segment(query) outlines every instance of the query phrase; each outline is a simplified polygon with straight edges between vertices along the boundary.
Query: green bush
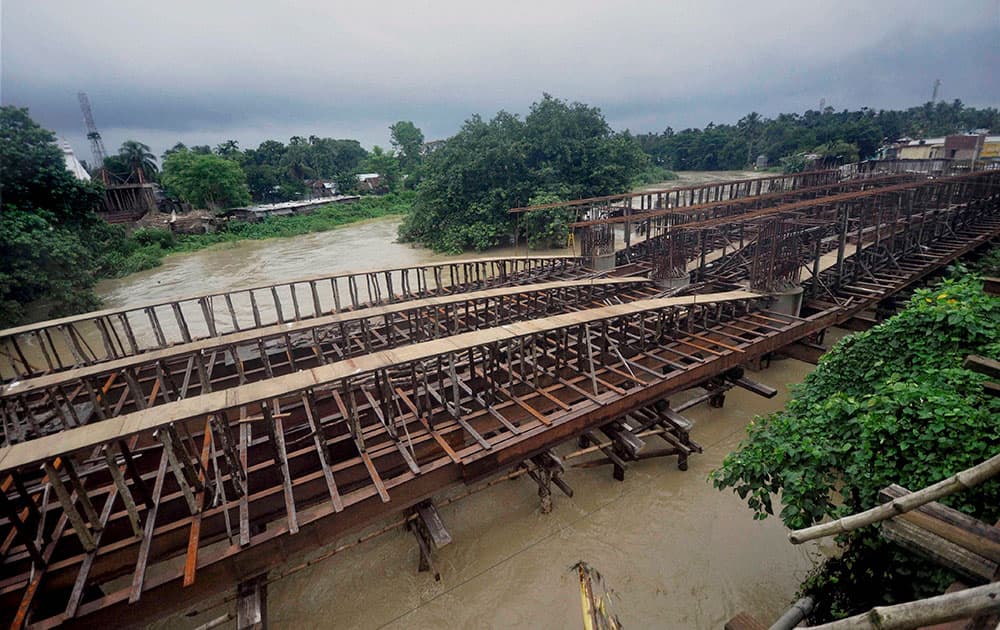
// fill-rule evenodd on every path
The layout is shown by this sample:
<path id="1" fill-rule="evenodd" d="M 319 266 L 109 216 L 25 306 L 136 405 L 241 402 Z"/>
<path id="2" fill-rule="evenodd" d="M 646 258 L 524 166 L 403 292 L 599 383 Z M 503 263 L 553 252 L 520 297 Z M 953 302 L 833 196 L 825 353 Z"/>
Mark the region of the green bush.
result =
<path id="1" fill-rule="evenodd" d="M 978 277 L 944 280 L 936 287 L 917 291 L 904 311 L 870 330 L 847 337 L 822 358 L 816 370 L 797 388 L 784 410 L 750 423 L 747 437 L 710 477 L 717 488 L 731 488 L 746 500 L 758 520 L 774 513 L 773 497 L 781 496 L 780 517 L 789 528 L 806 527 L 826 517 L 836 518 L 877 506 L 879 489 L 894 483 L 915 491 L 989 458 L 1000 449 L 1000 399 L 984 394 L 985 376 L 962 368 L 963 359 L 970 353 L 1000 357 L 1000 298 L 985 295 Z M 826 599 L 843 604 L 828 614 L 847 614 L 844 602 L 853 601 L 855 611 L 915 593 L 915 581 L 937 588 L 945 578 L 941 572 L 897 553 L 878 536 L 876 528 L 865 528 L 846 538 L 847 551 L 843 560 L 813 579 L 812 588 L 827 588 Z M 1000 480 L 994 480 L 941 501 L 991 524 L 1000 516 Z M 912 580 L 912 571 L 922 571 L 922 580 Z M 844 588 L 850 589 L 850 597 L 841 597 Z"/>

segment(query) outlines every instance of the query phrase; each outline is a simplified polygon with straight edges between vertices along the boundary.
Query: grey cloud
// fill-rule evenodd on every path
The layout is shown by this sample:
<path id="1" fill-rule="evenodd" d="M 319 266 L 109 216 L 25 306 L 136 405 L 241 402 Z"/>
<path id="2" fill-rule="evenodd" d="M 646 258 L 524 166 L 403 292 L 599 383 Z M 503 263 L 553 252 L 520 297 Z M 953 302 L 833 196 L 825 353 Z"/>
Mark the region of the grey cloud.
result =
<path id="1" fill-rule="evenodd" d="M 251 147 L 264 138 L 314 134 L 358 138 L 366 145 L 387 143 L 387 125 L 398 119 L 413 119 L 429 138 L 450 135 L 474 111 L 488 116 L 500 108 L 521 112 L 544 91 L 602 107 L 615 127 L 643 131 L 733 121 L 751 109 L 768 114 L 817 106 L 820 97 L 836 108 L 909 106 L 927 99 L 934 78 L 944 80 L 944 95 L 974 104 L 996 105 L 1000 100 L 996 76 L 1000 5 L 991 0 L 942 3 L 925 0 L 821 3 L 782 2 L 736 3 L 714 0 L 691 2 L 512 2 L 477 5 L 465 2 L 345 2 L 301 1 L 273 3 L 191 0 L 157 3 L 5 0 L 2 18 L 2 102 L 28 106 L 40 121 L 70 139 L 81 154 L 86 154 L 75 91 L 88 90 L 108 146 L 115 146 L 129 136 L 148 142 L 159 152 L 177 140 L 212 144 L 232 137 Z"/>

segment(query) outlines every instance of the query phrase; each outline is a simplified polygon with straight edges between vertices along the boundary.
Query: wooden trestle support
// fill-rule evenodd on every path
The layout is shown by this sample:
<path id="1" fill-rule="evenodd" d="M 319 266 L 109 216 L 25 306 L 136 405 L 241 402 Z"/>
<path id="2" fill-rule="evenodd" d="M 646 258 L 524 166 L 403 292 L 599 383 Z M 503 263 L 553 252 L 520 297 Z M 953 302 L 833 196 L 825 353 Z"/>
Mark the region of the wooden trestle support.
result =
<path id="1" fill-rule="evenodd" d="M 456 482 L 474 484 L 500 474 L 530 477 L 538 486 L 543 512 L 552 507 L 552 486 L 573 496 L 562 474 L 569 465 L 609 465 L 620 479 L 631 461 L 668 454 L 684 469 L 689 455 L 700 451 L 682 410 L 705 400 L 720 406 L 729 387 L 738 386 L 768 397 L 774 390 L 745 378 L 741 366 L 850 318 L 1000 234 L 1000 173 L 975 173 L 931 181 L 887 180 L 817 198 L 803 198 L 677 225 L 716 249 L 694 253 L 690 294 L 668 297 L 643 278 L 593 278 L 577 258 L 491 260 L 459 264 L 446 281 L 446 265 L 338 276 L 325 298 L 319 289 L 330 277 L 87 315 L 0 332 L 8 353 L 0 399 L 5 437 L 0 452 L 0 608 L 4 622 L 41 628 L 63 624 L 140 623 L 237 585 L 249 596 L 262 594 L 267 574 L 294 556 L 395 514 L 404 514 L 420 549 L 420 568 L 435 571 L 432 554 L 451 540 L 431 499 Z M 776 312 L 770 294 L 731 288 L 739 281 L 766 289 L 803 273 L 807 303 L 801 315 Z M 696 386 L 704 392 L 681 406 L 666 400 Z M 241 321 L 233 301 L 248 300 L 254 321 Z M 791 245 L 775 246 L 790 224 L 796 233 Z M 272 295 L 270 310 L 261 307 L 260 295 Z M 578 441 L 573 452 L 555 448 Z"/>

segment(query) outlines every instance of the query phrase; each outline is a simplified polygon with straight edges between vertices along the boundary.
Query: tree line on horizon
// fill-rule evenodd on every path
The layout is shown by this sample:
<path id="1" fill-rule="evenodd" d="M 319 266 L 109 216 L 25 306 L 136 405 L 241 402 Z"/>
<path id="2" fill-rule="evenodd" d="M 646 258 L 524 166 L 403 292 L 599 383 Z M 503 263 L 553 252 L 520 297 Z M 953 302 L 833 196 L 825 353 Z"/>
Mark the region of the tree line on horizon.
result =
<path id="1" fill-rule="evenodd" d="M 904 137 L 916 139 L 966 132 L 979 129 L 1000 130 L 1000 110 L 994 107 L 981 108 L 967 107 L 958 99 L 951 102 L 926 103 L 903 110 L 876 110 L 865 107 L 855 111 L 844 110 L 837 112 L 831 107 L 799 113 L 784 113 L 768 119 L 753 111 L 734 124 L 709 124 L 703 128 L 689 128 L 678 132 L 669 126 L 662 132 L 636 135 L 637 140 L 656 165 L 672 170 L 726 170 L 746 168 L 754 163 L 758 155 L 766 155 L 770 164 L 781 164 L 790 172 L 804 167 L 803 154 L 814 153 L 823 163 L 838 164 L 873 158 L 880 147 Z"/>
<path id="2" fill-rule="evenodd" d="M 599 109 L 543 95 L 524 119 L 503 111 L 486 123 L 477 115 L 469 119 L 455 136 L 437 144 L 441 154 L 455 157 L 448 166 L 457 173 L 476 160 L 460 149 L 476 135 L 476 142 L 488 142 L 487 135 L 517 145 L 517 126 L 537 127 L 544 109 L 552 126 L 543 141 L 560 145 L 558 152 L 566 163 L 579 162 L 574 169 L 554 169 L 564 177 L 557 185 L 544 184 L 538 194 L 563 198 L 574 188 L 587 188 L 578 180 L 581 175 L 604 185 L 592 151 L 610 137 L 631 148 L 616 157 L 625 158 L 637 146 L 648 160 L 629 158 L 616 164 L 636 170 L 633 175 L 604 188 L 602 194 L 621 191 L 623 185 L 644 179 L 651 171 L 728 170 L 750 168 L 761 154 L 787 172 L 806 168 L 806 154 L 814 154 L 822 165 L 835 165 L 874 157 L 881 146 L 902 137 L 920 138 L 983 129 L 1000 129 L 1000 109 L 967 107 L 959 100 L 925 104 L 902 110 L 835 110 L 831 107 L 799 113 L 782 113 L 771 119 L 752 111 L 734 124 L 714 124 L 677 131 L 668 126 L 663 132 L 635 134 L 612 131 Z M 396 189 L 400 184 L 415 190 L 425 178 L 423 133 L 412 121 L 399 121 L 390 126 L 392 148 L 375 147 L 369 152 L 356 139 L 292 136 L 287 143 L 267 139 L 255 148 L 241 149 L 236 140 L 227 140 L 215 146 L 176 144 L 162 155 L 162 173 L 148 145 L 132 140 L 124 142 L 118 154 L 107 157 L 104 168 L 120 181 L 135 178 L 162 183 L 167 192 L 198 207 L 218 209 L 254 202 L 282 202 L 307 196 L 310 181 L 335 182 L 340 193 L 358 192 L 357 173 L 379 173 L 380 193 Z M 438 250 L 495 244 L 495 238 L 457 238 L 454 233 L 446 239 L 436 238 Z M 521 198 L 522 182 L 508 181 L 503 195 Z M 409 239 L 421 241 L 418 221 L 403 231 Z M 498 215 L 485 223 L 500 227 L 507 222 Z M 529 162 L 540 160 L 540 153 L 530 151 L 523 158 Z M 464 201 L 474 205 L 478 192 L 470 191 Z M 440 199 L 426 200 L 425 206 L 439 205 Z M 542 134 L 535 133 L 527 141 L 542 140 Z M 584 137 L 591 144 L 585 151 L 580 143 Z M 522 171 L 530 172 L 534 166 L 522 163 Z M 489 175 L 484 186 L 493 187 Z M 432 182 L 427 187 L 442 187 Z"/>
<path id="3" fill-rule="evenodd" d="M 197 207 L 215 210 L 256 202 L 267 203 L 295 200 L 309 195 L 310 181 L 335 182 L 340 193 L 358 192 L 357 174 L 364 172 L 379 172 L 381 185 L 379 192 L 387 192 L 414 172 L 420 161 L 424 135 L 411 121 L 399 121 L 390 126 L 392 149 L 387 150 L 377 145 L 369 152 L 357 140 L 294 136 L 286 144 L 275 140 L 265 140 L 254 149 L 240 149 L 238 141 L 230 139 L 215 146 L 203 145 L 187 146 L 180 141 L 161 155 L 162 171 L 148 145 L 134 140 L 125 141 L 117 154 L 106 157 L 103 166 L 113 181 L 146 181 L 159 183 L 167 192 Z"/>
<path id="4" fill-rule="evenodd" d="M 423 133 L 410 120 L 391 125 L 392 148 L 365 150 L 357 140 L 294 136 L 285 144 L 271 139 L 245 151 L 232 139 L 214 147 L 177 144 L 162 155 L 162 170 L 147 144 L 129 139 L 104 165 L 116 178 L 158 182 L 171 194 L 201 208 L 216 210 L 250 203 L 290 200 L 305 196 L 309 180 L 337 181 L 341 192 L 351 192 L 358 184 L 357 173 L 378 173 L 382 193 L 409 189 L 407 196 L 386 200 L 393 212 L 406 212 L 399 238 L 444 252 L 488 249 L 523 236 L 531 247 L 565 246 L 569 220 L 561 211 L 533 212 L 517 221 L 507 211 L 511 207 L 623 192 L 637 185 L 672 178 L 668 170 L 746 168 L 758 153 L 786 158 L 786 168 L 796 168 L 794 157 L 805 151 L 824 152 L 830 163 L 869 157 L 882 142 L 903 136 L 941 135 L 983 128 L 1000 130 L 1000 113 L 996 108 L 972 109 L 959 102 L 922 105 L 905 110 L 810 111 L 767 119 L 754 112 L 734 124 L 642 135 L 613 131 L 599 108 L 543 95 L 524 117 L 502 111 L 489 120 L 472 115 L 455 135 L 425 152 Z M 169 233 L 129 235 L 97 220 L 94 210 L 100 205 L 101 183 L 77 181 L 66 169 L 53 133 L 38 126 L 23 107 L 0 107 L 0 308 L 0 324 L 78 312 L 97 305 L 92 289 L 97 277 L 122 274 L 134 268 L 121 262 Z M 155 266 L 159 259 L 151 257 L 144 267 Z"/>

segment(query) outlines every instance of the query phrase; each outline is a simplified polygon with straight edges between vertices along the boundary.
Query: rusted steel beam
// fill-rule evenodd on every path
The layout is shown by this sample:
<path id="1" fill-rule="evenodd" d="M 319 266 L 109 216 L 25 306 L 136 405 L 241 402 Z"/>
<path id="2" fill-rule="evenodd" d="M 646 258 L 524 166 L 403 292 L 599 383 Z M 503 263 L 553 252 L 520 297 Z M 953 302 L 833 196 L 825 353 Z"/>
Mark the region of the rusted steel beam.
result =
<path id="1" fill-rule="evenodd" d="M 89 423 L 147 407 L 165 404 L 175 397 L 184 397 L 255 381 L 341 359 L 489 325 L 493 326 L 546 314 L 594 306 L 612 294 L 629 300 L 650 295 L 641 278 L 617 278 L 536 284 L 520 288 L 506 288 L 416 300 L 316 318 L 300 322 L 255 329 L 130 356 L 77 369 L 54 373 L 0 387 L 0 403 L 15 404 L 38 413 L 49 413 L 44 398 L 52 387 L 74 392 L 69 402 L 98 416 L 82 419 Z M 113 389 L 126 397 L 113 409 L 105 409 L 94 386 L 121 375 L 125 384 Z M 416 321 L 431 321 L 438 317 L 449 323 L 445 330 L 426 332 L 417 327 L 407 333 L 404 328 Z M 40 435 L 33 427 L 7 427 L 8 439 L 20 435 L 20 441 Z M 175 390 L 177 380 L 184 380 L 178 395 L 166 393 Z M 157 387 L 163 394 L 158 399 L 155 394 Z"/>
<path id="2" fill-rule="evenodd" d="M 217 392 L 213 385 L 189 400 L 157 401 L 177 388 L 162 378 L 157 393 L 143 389 L 145 409 L 0 450 L 0 469 L 17 468 L 24 475 L 29 497 L 43 477 L 33 465 L 67 453 L 88 452 L 128 435 L 138 440 L 131 452 L 141 483 L 155 483 L 154 518 L 146 517 L 144 537 L 136 540 L 126 508 L 99 517 L 97 547 L 86 583 L 100 586 L 131 573 L 133 586 L 77 603 L 80 623 L 106 622 L 130 598 L 138 600 L 127 609 L 131 619 L 147 619 L 161 608 L 217 591 L 228 580 L 238 581 L 282 564 L 284 554 L 308 550 L 320 539 L 342 533 L 411 506 L 459 478 L 472 480 L 514 467 L 554 445 L 646 409 L 678 391 L 705 383 L 739 365 L 847 318 L 907 282 L 999 233 L 995 206 L 929 213 L 931 204 L 949 208 L 966 193 L 953 187 L 915 201 L 925 205 L 909 215 L 928 214 L 918 227 L 937 241 L 930 247 L 907 250 L 891 261 L 843 259 L 843 267 L 857 277 L 833 292 L 861 290 L 861 295 L 801 319 L 767 311 L 749 295 L 724 301 L 710 295 L 624 304 L 457 334 L 453 316 L 440 309 L 423 321 L 359 330 L 358 352 L 369 352 L 378 339 L 399 339 L 416 325 L 450 336 L 356 358 L 334 358 L 299 372 L 274 375 L 279 363 L 300 367 L 300 357 L 286 352 L 262 355 L 267 379 Z M 202 504 L 192 516 L 184 490 L 185 472 L 207 468 L 188 443 L 209 443 L 208 416 L 242 435 L 238 462 L 210 478 L 234 493 L 218 505 Z M 87 554 L 68 530 L 54 537 L 43 587 L 53 595 L 75 583 Z M 77 458 L 76 475 L 92 500 L 108 506 L 117 489 L 105 457 Z M 0 607 L 21 596 L 29 582 L 31 558 L 27 548 L 13 545 L 0 576 Z M 873 224 L 852 219 L 845 226 L 863 242 L 883 242 L 883 225 L 898 226 L 879 209 Z M 197 581 L 185 590 L 183 569 L 175 562 L 189 550 L 191 526 L 200 521 Z M 181 475 L 166 475 L 167 447 L 151 436 L 173 422 L 171 441 Z M 192 392 L 220 373 L 214 362 L 185 369 Z M 241 544 L 216 545 L 229 536 L 228 513 L 240 509 Z M 465 315 L 469 321 L 489 325 L 492 317 L 485 310 Z M 249 429 L 272 414 L 271 435 Z M 72 613 L 39 620 L 39 628 L 70 620 Z M 43 388 L 55 406 L 74 396 Z M 60 504 L 36 506 L 51 518 L 64 510 Z M 340 514 L 331 498 L 330 477 L 341 500 Z M 74 427 L 72 413 L 63 410 L 67 426 Z M 328 477 L 319 453 L 328 453 Z M 665 436 L 670 453 L 681 448 Z M 253 406 L 272 402 L 268 412 Z"/>
<path id="3" fill-rule="evenodd" d="M 0 379 L 7 381 L 112 359 L 173 344 L 223 335 L 242 330 L 286 321 L 285 309 L 296 308 L 294 320 L 428 296 L 451 294 L 547 279 L 557 279 L 579 271 L 583 261 L 573 256 L 489 258 L 447 262 L 306 278 L 219 293 L 208 294 L 115 309 L 110 309 L 12 328 L 0 331 Z M 80 342 L 86 339 L 104 340 L 100 346 Z M 29 346 L 42 356 L 25 356 Z M 246 321 L 248 311 L 252 311 L 252 322 Z"/>
<path id="4" fill-rule="evenodd" d="M 625 216 L 610 216 L 579 220 L 570 224 L 571 229 L 599 225 L 610 225 L 640 221 L 670 218 L 669 225 L 678 224 L 688 221 L 703 220 L 725 216 L 735 216 L 765 207 L 779 206 L 799 200 L 819 199 L 856 190 L 867 190 L 914 180 L 914 178 L 899 175 L 867 180 L 847 180 L 759 195 L 739 197 L 693 205 L 650 210 Z"/>
<path id="5" fill-rule="evenodd" d="M 600 203 L 610 204 L 619 201 L 625 201 L 646 196 L 659 195 L 674 195 L 681 201 L 697 198 L 697 194 L 708 190 L 729 188 L 731 184 L 753 184 L 755 196 L 762 190 L 776 184 L 776 188 L 784 190 L 786 185 L 791 188 L 804 182 L 814 182 L 823 181 L 834 182 L 839 179 L 839 172 L 834 170 L 820 170 L 794 174 L 783 174 L 745 180 L 731 180 L 688 186 L 645 190 L 637 192 L 579 199 L 525 207 L 512 208 L 508 211 L 514 214 L 535 211 L 563 208 Z"/>

